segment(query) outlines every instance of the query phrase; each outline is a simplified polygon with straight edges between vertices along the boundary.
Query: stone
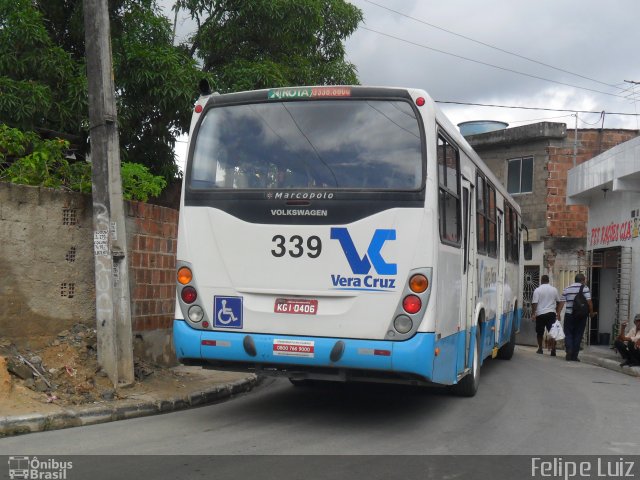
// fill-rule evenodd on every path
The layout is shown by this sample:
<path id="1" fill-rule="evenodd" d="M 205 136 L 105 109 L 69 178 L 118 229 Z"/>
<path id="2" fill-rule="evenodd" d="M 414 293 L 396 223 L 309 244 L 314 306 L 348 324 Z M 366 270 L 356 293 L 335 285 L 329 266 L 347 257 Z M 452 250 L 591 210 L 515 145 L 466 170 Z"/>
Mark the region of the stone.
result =
<path id="1" fill-rule="evenodd" d="M 107 401 L 114 400 L 116 392 L 112 389 L 108 389 L 110 390 L 106 390 L 100 394 L 102 399 Z"/>
<path id="2" fill-rule="evenodd" d="M 30 367 L 24 364 L 17 362 L 13 360 L 9 360 L 7 363 L 7 370 L 14 375 L 24 380 L 29 379 L 33 377 L 33 372 Z"/>
<path id="3" fill-rule="evenodd" d="M 40 392 L 44 392 L 46 391 L 50 388 L 42 377 L 38 377 L 35 381 L 34 390 Z"/>
<path id="4" fill-rule="evenodd" d="M 37 367 L 42 364 L 42 358 L 39 356 L 35 355 L 30 358 L 29 357 L 29 361 L 33 366 Z"/>

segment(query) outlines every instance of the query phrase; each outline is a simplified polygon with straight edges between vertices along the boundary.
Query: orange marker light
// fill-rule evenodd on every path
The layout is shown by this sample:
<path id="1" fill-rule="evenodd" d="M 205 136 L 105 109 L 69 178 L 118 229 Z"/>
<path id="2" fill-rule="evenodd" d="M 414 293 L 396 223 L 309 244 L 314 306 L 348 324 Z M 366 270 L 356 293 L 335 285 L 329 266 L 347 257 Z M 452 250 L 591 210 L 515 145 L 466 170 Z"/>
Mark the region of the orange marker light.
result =
<path id="1" fill-rule="evenodd" d="M 416 293 L 422 293 L 428 289 L 429 283 L 427 278 L 424 275 L 418 274 L 411 277 L 409 284 L 411 290 Z"/>
<path id="2" fill-rule="evenodd" d="M 193 276 L 191 270 L 187 267 L 182 267 L 178 270 L 177 275 L 177 280 L 180 284 L 185 285 L 191 282 L 193 278 Z"/>

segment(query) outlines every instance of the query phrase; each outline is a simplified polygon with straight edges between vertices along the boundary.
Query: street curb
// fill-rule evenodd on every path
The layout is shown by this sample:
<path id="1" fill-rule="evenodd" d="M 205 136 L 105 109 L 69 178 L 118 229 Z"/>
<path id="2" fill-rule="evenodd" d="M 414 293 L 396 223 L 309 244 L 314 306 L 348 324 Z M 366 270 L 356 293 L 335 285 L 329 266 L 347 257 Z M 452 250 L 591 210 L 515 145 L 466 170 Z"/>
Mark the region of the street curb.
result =
<path id="1" fill-rule="evenodd" d="M 50 430 L 89 425 L 176 411 L 205 405 L 221 401 L 236 395 L 250 391 L 257 384 L 258 378 L 252 374 L 243 379 L 232 382 L 219 384 L 208 390 L 201 390 L 182 395 L 160 399 L 147 395 L 148 399 L 136 400 L 126 400 L 109 405 L 104 405 L 73 408 L 67 408 L 62 411 L 48 414 L 37 413 L 13 416 L 0 416 L 0 437 Z"/>
<path id="2" fill-rule="evenodd" d="M 640 367 L 621 367 L 619 364 L 621 360 L 616 360 L 604 358 L 582 352 L 580 355 L 580 359 L 587 363 L 611 370 L 631 376 L 640 377 Z"/>

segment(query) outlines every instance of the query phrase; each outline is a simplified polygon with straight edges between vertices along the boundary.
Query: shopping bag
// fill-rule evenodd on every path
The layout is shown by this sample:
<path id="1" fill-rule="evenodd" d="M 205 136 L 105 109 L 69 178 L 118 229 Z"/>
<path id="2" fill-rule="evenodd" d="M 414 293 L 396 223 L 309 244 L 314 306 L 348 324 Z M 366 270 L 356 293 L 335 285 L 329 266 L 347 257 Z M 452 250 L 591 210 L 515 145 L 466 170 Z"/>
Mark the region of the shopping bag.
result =
<path id="1" fill-rule="evenodd" d="M 562 340 L 565 338 L 565 334 L 564 334 L 562 325 L 559 320 L 556 320 L 549 331 L 549 336 L 555 340 L 558 341 Z"/>

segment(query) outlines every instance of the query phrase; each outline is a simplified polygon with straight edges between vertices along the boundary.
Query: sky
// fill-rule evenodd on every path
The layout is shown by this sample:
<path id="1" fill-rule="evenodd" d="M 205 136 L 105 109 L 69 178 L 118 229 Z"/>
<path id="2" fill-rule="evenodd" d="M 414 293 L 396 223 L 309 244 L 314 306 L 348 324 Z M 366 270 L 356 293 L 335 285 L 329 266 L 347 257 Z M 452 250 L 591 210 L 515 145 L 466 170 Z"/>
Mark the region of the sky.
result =
<path id="1" fill-rule="evenodd" d="M 543 121 L 564 122 L 571 128 L 575 128 L 577 111 L 578 128 L 640 128 L 640 87 L 624 80 L 640 82 L 640 27 L 640 2 L 635 0 L 404 0 L 349 0 L 364 12 L 364 20 L 358 30 L 346 41 L 346 59 L 356 65 L 361 85 L 410 87 L 423 88 L 435 101 L 522 107 L 529 109 L 502 108 L 440 103 L 440 107 L 454 124 L 474 120 L 496 120 L 506 122 L 512 127 Z M 194 24 L 180 11 L 176 25 L 177 40 L 186 39 Z M 171 7 L 173 0 L 161 0 L 160 4 Z M 173 20 L 173 13 L 167 7 L 166 15 Z"/>

